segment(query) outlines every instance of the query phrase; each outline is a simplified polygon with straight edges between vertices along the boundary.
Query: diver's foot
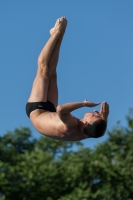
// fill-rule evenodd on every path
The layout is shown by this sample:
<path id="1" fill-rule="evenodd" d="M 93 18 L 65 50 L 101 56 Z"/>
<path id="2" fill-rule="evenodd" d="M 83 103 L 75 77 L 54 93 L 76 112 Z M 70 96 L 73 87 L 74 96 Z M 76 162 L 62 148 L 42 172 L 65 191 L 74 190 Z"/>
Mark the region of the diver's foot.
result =
<path id="1" fill-rule="evenodd" d="M 57 20 L 54 27 L 50 30 L 50 35 L 52 35 L 56 33 L 59 33 L 60 34 L 65 31 L 66 25 L 67 25 L 67 21 L 65 17 L 62 17 L 58 19 Z"/>

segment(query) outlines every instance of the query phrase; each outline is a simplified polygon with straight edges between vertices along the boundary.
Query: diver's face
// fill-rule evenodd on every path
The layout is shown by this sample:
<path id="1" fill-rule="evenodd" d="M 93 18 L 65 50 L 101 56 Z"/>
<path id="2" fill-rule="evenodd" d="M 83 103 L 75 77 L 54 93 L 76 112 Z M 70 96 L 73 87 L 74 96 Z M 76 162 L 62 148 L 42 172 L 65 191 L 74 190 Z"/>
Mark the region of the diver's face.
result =
<path id="1" fill-rule="evenodd" d="M 93 112 L 87 112 L 84 116 L 85 121 L 89 123 L 90 124 L 94 123 L 94 122 L 99 120 L 103 118 L 102 117 L 100 113 L 98 111 L 94 110 Z"/>

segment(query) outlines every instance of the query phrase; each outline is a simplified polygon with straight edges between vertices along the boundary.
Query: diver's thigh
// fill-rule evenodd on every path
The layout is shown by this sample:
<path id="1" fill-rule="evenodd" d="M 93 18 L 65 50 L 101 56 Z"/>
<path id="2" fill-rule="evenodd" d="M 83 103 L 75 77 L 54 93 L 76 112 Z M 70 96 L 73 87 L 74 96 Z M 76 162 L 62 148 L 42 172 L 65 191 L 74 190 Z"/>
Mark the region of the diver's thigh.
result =
<path id="1" fill-rule="evenodd" d="M 46 75 L 40 76 L 42 75 L 37 75 L 33 83 L 33 84 L 30 96 L 28 100 L 28 102 L 46 102 L 47 100 L 48 89 L 49 83 L 49 77 Z"/>
<path id="2" fill-rule="evenodd" d="M 49 81 L 49 85 L 48 90 L 47 100 L 53 103 L 56 108 L 58 104 L 58 94 L 57 79 L 56 74 L 54 74 L 54 75 L 50 77 Z"/>

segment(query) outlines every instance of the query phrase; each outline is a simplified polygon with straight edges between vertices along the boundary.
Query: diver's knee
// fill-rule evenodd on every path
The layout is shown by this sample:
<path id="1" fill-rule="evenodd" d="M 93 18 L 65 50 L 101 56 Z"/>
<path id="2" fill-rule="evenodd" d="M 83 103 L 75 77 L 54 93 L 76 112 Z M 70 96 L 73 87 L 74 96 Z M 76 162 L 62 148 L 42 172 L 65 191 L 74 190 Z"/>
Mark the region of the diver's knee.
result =
<path id="1" fill-rule="evenodd" d="M 47 60 L 47 59 L 39 55 L 38 60 L 38 66 L 42 66 L 45 67 L 48 65 Z"/>
<path id="2" fill-rule="evenodd" d="M 50 73 L 48 64 L 46 64 L 46 62 L 39 59 L 38 60 L 38 71 L 40 75 L 49 77 Z"/>
<path id="3" fill-rule="evenodd" d="M 57 80 L 57 74 L 55 70 L 54 72 L 50 72 L 50 80 L 52 80 L 56 82 Z"/>

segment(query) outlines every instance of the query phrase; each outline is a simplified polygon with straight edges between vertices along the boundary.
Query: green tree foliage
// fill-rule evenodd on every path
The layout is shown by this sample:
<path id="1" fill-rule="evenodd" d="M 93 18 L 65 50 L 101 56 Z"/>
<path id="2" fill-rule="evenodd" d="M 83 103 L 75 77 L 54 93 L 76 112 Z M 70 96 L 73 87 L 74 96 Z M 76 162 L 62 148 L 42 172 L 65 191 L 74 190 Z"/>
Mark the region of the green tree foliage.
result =
<path id="1" fill-rule="evenodd" d="M 108 139 L 104 142 L 98 145 L 93 149 L 83 147 L 80 142 L 66 142 L 58 141 L 45 137 L 44 136 L 37 140 L 32 137 L 31 132 L 28 128 L 15 129 L 13 133 L 9 132 L 2 137 L 0 137 L 0 190 L 1 200 L 132 200 L 133 198 L 133 110 L 130 111 L 127 117 L 127 127 L 123 127 L 118 123 L 112 130 L 108 132 Z M 73 148 L 76 144 L 78 150 L 72 151 Z"/>

